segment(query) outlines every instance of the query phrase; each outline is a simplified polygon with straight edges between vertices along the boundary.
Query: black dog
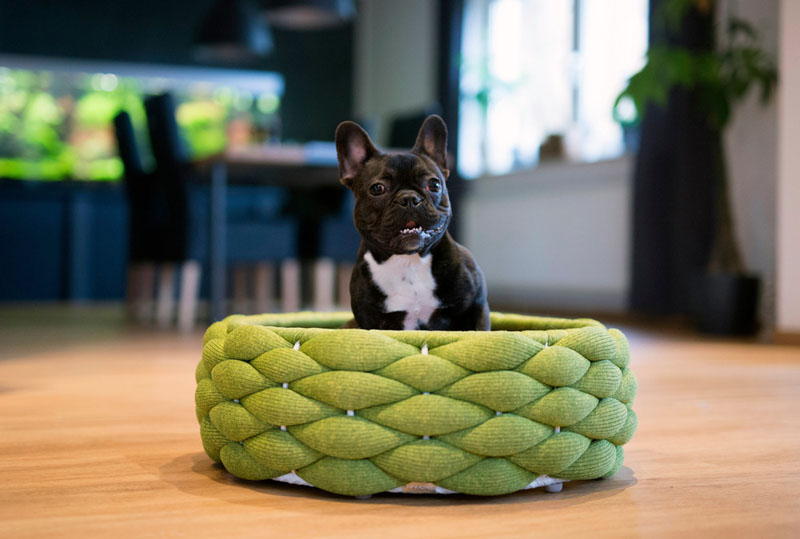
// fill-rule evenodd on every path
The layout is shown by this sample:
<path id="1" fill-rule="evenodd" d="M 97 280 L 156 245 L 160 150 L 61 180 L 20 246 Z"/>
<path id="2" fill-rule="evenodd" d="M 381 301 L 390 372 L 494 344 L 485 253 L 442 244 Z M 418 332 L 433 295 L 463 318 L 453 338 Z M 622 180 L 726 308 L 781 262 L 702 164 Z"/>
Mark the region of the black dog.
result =
<path id="1" fill-rule="evenodd" d="M 490 324 L 485 282 L 482 272 L 469 251 L 454 241 L 447 231 L 451 218 L 451 210 L 446 185 L 448 174 L 446 156 L 447 128 L 440 116 L 432 115 L 427 118 L 420 129 L 415 146 L 409 153 L 385 154 L 378 151 L 362 128 L 353 122 L 343 122 L 338 126 L 335 137 L 339 164 L 340 181 L 355 193 L 354 223 L 362 238 L 357 261 L 350 282 L 351 304 L 357 326 L 366 329 L 490 330 Z"/>

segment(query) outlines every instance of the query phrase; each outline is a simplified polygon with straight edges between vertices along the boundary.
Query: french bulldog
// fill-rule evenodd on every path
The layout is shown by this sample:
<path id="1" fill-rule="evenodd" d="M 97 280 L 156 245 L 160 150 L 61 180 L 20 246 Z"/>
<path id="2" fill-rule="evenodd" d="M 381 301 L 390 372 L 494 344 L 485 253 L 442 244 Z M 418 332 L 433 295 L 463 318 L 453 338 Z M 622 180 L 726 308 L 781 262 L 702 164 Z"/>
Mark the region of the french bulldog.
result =
<path id="1" fill-rule="evenodd" d="M 490 330 L 490 322 L 484 275 L 472 255 L 465 247 L 455 242 L 447 230 L 452 214 L 446 183 L 449 173 L 446 154 L 447 128 L 441 117 L 432 114 L 423 122 L 414 147 L 408 153 L 383 153 L 376 149 L 366 132 L 356 123 L 345 121 L 338 126 L 335 135 L 340 181 L 355 194 L 354 222 L 362 240 L 350 283 L 351 305 L 357 327 L 364 329 L 429 330 Z"/>

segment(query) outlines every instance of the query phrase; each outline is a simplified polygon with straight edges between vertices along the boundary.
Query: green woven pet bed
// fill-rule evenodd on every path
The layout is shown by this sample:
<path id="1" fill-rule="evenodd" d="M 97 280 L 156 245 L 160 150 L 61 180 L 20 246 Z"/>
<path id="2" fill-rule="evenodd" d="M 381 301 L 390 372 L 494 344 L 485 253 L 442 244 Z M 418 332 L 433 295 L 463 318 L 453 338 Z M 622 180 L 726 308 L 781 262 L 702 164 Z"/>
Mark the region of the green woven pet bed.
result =
<path id="1" fill-rule="evenodd" d="M 205 453 L 235 476 L 250 480 L 272 479 L 313 486 L 342 495 L 365 496 L 384 491 L 499 495 L 542 485 L 558 491 L 564 481 L 610 477 L 622 466 L 624 445 L 632 437 L 638 421 L 631 407 L 638 384 L 628 366 L 630 349 L 624 335 L 593 320 L 548 318 L 492 313 L 492 332 L 392 331 L 337 329 L 352 316 L 348 313 L 296 313 L 229 317 L 212 325 L 205 333 L 203 355 L 197 369 L 196 409 Z"/>

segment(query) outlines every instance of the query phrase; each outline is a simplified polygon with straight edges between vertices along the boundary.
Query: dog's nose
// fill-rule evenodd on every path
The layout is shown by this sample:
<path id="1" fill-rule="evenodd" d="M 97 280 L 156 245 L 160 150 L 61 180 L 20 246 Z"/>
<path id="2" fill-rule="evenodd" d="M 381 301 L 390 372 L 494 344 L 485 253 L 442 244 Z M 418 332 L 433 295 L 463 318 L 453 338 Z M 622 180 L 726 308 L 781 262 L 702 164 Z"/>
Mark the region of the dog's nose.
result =
<path id="1" fill-rule="evenodd" d="M 398 194 L 394 201 L 395 203 L 400 205 L 404 207 L 417 207 L 422 202 L 422 198 L 415 192 L 411 191 L 406 191 Z"/>

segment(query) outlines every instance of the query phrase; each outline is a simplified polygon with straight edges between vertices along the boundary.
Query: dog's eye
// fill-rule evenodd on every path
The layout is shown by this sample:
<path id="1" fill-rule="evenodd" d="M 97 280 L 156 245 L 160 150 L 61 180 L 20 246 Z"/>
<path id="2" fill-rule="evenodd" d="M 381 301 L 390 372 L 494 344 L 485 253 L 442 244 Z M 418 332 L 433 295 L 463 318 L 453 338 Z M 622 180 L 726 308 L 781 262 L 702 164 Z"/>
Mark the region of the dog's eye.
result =
<path id="1" fill-rule="evenodd" d="M 431 178 L 428 182 L 426 186 L 427 190 L 434 193 L 438 193 L 441 189 L 441 183 L 439 179 L 437 178 Z"/>
<path id="2" fill-rule="evenodd" d="M 381 183 L 374 183 L 369 187 L 369 191 L 371 195 L 376 196 L 383 194 L 386 190 L 385 186 Z"/>

